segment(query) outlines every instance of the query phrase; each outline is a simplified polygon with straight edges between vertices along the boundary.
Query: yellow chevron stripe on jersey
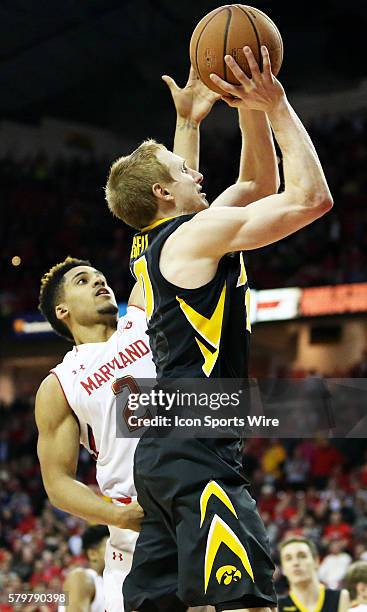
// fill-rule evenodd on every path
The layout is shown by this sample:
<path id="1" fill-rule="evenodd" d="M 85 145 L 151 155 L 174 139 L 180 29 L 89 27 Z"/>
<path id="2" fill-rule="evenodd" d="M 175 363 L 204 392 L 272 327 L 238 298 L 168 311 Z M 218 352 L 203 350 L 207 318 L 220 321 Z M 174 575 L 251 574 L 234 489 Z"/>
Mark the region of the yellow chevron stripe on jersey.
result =
<path id="1" fill-rule="evenodd" d="M 254 575 L 246 550 L 236 535 L 226 523 L 218 515 L 214 515 L 210 528 L 207 540 L 205 559 L 204 580 L 204 589 L 206 594 L 213 566 L 216 556 L 221 544 L 225 544 L 240 560 L 245 570 L 254 582 Z"/>
<path id="2" fill-rule="evenodd" d="M 236 287 L 244 286 L 247 282 L 247 275 L 246 271 L 242 252 L 240 252 L 240 272 L 237 283 Z"/>
<path id="3" fill-rule="evenodd" d="M 226 283 L 224 283 L 217 305 L 212 315 L 209 319 L 198 312 L 184 301 L 183 299 L 176 296 L 176 299 L 179 303 L 181 309 L 192 326 L 204 339 L 216 349 L 213 353 L 196 337 L 195 339 L 204 358 L 204 363 L 202 367 L 205 374 L 209 377 L 217 360 L 219 353 L 219 347 L 222 329 L 224 309 L 226 293 Z"/>
<path id="4" fill-rule="evenodd" d="M 216 307 L 212 315 L 209 319 L 198 312 L 184 301 L 183 299 L 176 296 L 181 308 L 187 319 L 194 329 L 210 344 L 215 348 L 219 347 L 222 328 L 226 290 L 226 282 L 224 285 Z"/>
<path id="5" fill-rule="evenodd" d="M 320 584 L 319 594 L 318 598 L 314 612 L 321 612 L 325 601 L 326 592 L 325 591 L 325 586 L 322 584 Z M 308 608 L 302 604 L 302 603 L 296 595 L 291 591 L 289 594 L 289 596 L 294 603 L 297 607 L 299 611 L 300 612 L 310 612 Z"/>
<path id="6" fill-rule="evenodd" d="M 200 528 L 204 521 L 206 514 L 207 507 L 210 497 L 213 495 L 217 497 L 234 515 L 237 519 L 238 517 L 234 507 L 230 499 L 225 491 L 220 486 L 216 481 L 212 480 L 207 484 L 202 493 L 200 497 L 200 503 L 201 517 Z"/>
<path id="7" fill-rule="evenodd" d="M 208 349 L 203 343 L 201 343 L 199 339 L 195 337 L 195 339 L 204 358 L 204 363 L 202 367 L 203 372 L 209 377 L 213 369 L 219 354 L 219 348 L 213 352 Z"/>

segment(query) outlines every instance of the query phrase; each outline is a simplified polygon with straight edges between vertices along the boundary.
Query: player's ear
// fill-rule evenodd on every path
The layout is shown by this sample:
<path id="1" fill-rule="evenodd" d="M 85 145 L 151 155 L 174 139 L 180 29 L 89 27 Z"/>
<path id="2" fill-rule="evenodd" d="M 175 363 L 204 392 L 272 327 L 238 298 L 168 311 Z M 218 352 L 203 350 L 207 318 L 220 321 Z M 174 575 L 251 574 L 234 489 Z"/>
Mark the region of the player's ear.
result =
<path id="1" fill-rule="evenodd" d="M 154 196 L 158 198 L 159 200 L 163 200 L 167 202 L 172 202 L 174 199 L 173 195 L 170 192 L 167 188 L 163 186 L 159 183 L 154 183 L 152 187 L 152 191 Z"/>
<path id="2" fill-rule="evenodd" d="M 55 311 L 57 319 L 62 320 L 63 320 L 68 316 L 69 312 L 69 311 L 66 304 L 62 303 L 56 306 Z"/>

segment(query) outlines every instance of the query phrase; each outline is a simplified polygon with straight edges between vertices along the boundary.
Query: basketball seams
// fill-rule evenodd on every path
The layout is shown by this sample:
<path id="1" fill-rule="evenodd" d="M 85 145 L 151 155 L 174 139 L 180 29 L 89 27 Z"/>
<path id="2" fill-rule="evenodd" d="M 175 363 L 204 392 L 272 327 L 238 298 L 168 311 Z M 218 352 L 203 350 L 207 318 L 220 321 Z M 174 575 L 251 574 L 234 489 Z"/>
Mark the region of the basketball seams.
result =
<path id="1" fill-rule="evenodd" d="M 276 32 L 281 50 L 281 65 L 284 57 L 284 49 L 283 40 L 279 30 L 277 26 L 271 18 L 265 13 L 259 9 L 255 7 L 251 7 L 251 9 L 259 13 L 264 18 L 265 18 L 272 27 L 272 29 Z M 234 5 L 239 7 L 240 9 L 242 5 Z"/>
<path id="2" fill-rule="evenodd" d="M 272 19 L 267 15 L 258 9 L 256 9 L 261 15 L 262 16 L 270 23 L 272 27 L 276 32 L 278 37 L 281 50 L 281 58 L 283 61 L 284 53 L 283 40 L 279 30 L 278 28 Z"/>
<path id="3" fill-rule="evenodd" d="M 225 27 L 223 47 L 224 52 L 223 56 L 224 78 L 225 81 L 228 81 L 228 74 L 227 70 L 228 68 L 226 62 L 225 63 L 224 56 L 229 53 L 228 52 L 227 48 L 228 38 L 231 20 L 232 18 L 232 9 L 233 8 L 229 7 L 225 9 L 228 11 L 228 15 L 226 25 Z"/>
<path id="4" fill-rule="evenodd" d="M 279 31 L 269 16 L 258 9 L 243 4 L 233 4 L 219 7 L 204 17 L 197 25 L 192 35 L 190 45 L 190 58 L 199 78 L 211 89 L 219 93 L 220 89 L 212 84 L 209 76 L 210 72 L 217 72 L 225 81 L 237 83 L 237 78 L 233 82 L 232 73 L 224 60 L 225 54 L 231 54 L 231 49 L 241 65 L 244 61 L 244 70 L 248 74 L 249 68 L 246 56 L 241 50 L 245 43 L 252 48 L 261 72 L 263 68 L 261 48 L 262 43 L 268 47 L 271 59 L 274 60 L 275 74 L 279 71 L 283 58 L 283 42 Z"/>
<path id="5" fill-rule="evenodd" d="M 258 48 L 259 66 L 261 72 L 263 69 L 263 63 L 261 51 L 261 44 L 259 36 L 257 30 L 256 26 L 254 23 L 252 18 L 242 6 L 236 4 L 235 6 L 243 12 L 247 17 L 254 31 L 254 32 L 256 39 Z"/>
<path id="6" fill-rule="evenodd" d="M 199 43 L 202 36 L 206 28 L 211 21 L 222 11 L 218 10 L 224 7 L 219 7 L 217 11 L 215 13 L 205 24 L 202 29 L 196 42 L 195 55 L 196 70 L 197 74 L 201 80 L 203 80 L 201 75 L 200 73 L 198 59 L 198 53 Z"/>

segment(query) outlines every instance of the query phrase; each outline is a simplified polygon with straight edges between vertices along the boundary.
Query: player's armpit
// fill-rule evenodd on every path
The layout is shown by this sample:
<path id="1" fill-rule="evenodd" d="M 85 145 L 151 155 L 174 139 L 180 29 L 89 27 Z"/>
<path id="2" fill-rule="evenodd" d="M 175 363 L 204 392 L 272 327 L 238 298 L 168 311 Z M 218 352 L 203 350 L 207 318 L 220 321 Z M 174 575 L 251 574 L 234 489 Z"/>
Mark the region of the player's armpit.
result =
<path id="1" fill-rule="evenodd" d="M 63 589 L 68 595 L 68 606 L 66 606 L 66 612 L 90 612 L 91 608 L 91 603 L 95 596 L 95 587 L 91 577 L 83 568 L 78 568 L 69 573 L 63 585 Z"/>

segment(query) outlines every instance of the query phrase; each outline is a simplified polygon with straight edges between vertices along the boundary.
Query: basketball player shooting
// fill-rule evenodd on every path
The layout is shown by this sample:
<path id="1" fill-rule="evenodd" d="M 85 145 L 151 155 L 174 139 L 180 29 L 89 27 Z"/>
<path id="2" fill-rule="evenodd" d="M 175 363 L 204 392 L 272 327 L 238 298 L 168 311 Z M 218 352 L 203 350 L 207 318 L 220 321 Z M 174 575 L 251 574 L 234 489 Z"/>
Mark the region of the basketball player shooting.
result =
<path id="1" fill-rule="evenodd" d="M 276 242 L 315 221 L 331 209 L 332 199 L 317 154 L 304 127 L 289 103 L 282 86 L 272 73 L 267 48 L 261 47 L 263 66 L 262 73 L 250 49 L 244 49 L 252 77 L 247 77 L 232 57 L 227 56 L 225 62 L 240 84 L 233 85 L 212 74 L 212 79 L 225 93 L 225 102 L 240 109 L 265 112 L 283 155 L 285 186 L 284 192 L 257 199 L 250 180 L 239 202 L 220 197 L 209 207 L 201 188 L 202 174 L 187 166 L 184 159 L 153 141 L 144 143 L 130 155 L 115 162 L 111 169 L 106 188 L 106 197 L 111 211 L 122 220 L 140 230 L 133 243 L 132 268 L 144 291 L 151 349 L 157 369 L 158 382 L 181 377 L 243 377 L 248 365 L 249 322 L 249 290 L 242 251 L 254 249 Z M 272 581 L 274 566 L 270 558 L 268 540 L 254 501 L 247 491 L 248 484 L 241 475 L 240 440 L 179 439 L 168 438 L 141 438 L 135 454 L 135 485 L 145 513 L 130 573 L 123 584 L 126 611 L 181 610 L 167 604 L 176 594 L 186 605 L 214 604 L 217 611 L 235 610 L 265 612 L 275 608 L 277 600 Z"/>
<path id="2" fill-rule="evenodd" d="M 132 554 L 143 514 L 142 509 L 135 500 L 136 492 L 133 481 L 133 458 L 138 438 L 116 438 L 115 421 L 116 393 L 127 391 L 134 382 L 134 377 L 155 378 L 155 370 L 146 333 L 146 320 L 140 291 L 137 286 L 132 291 L 126 316 L 118 320 L 118 309 L 114 295 L 103 273 L 93 267 L 90 262 L 69 257 L 45 274 L 41 282 L 40 303 L 41 310 L 56 332 L 75 344 L 74 348 L 67 353 L 62 363 L 56 366 L 40 386 L 36 400 L 36 420 L 39 432 L 38 451 L 44 485 L 51 503 L 61 509 L 89 521 L 109 526 L 110 537 L 107 543 L 103 576 L 105 599 L 107 612 L 119 612 L 123 610 L 122 583 L 131 566 Z M 205 87 L 191 70 L 186 86 L 180 89 L 170 77 L 164 77 L 171 90 L 177 114 L 175 149 L 185 154 L 193 165 L 198 165 L 200 123 L 210 111 L 218 96 Z M 101 492 L 115 503 L 110 503 L 76 479 L 80 442 L 96 460 L 96 475 Z M 73 576 L 74 596 L 78 588 Z"/>

